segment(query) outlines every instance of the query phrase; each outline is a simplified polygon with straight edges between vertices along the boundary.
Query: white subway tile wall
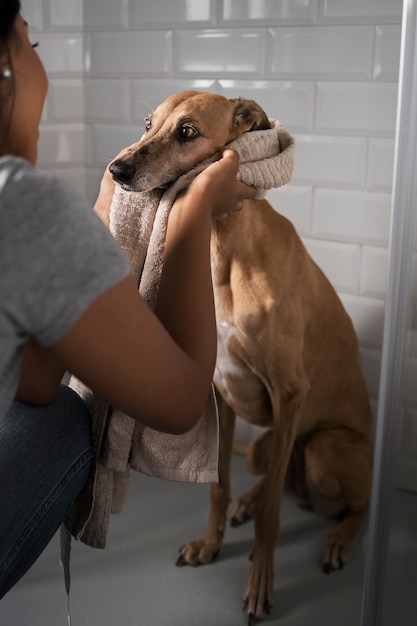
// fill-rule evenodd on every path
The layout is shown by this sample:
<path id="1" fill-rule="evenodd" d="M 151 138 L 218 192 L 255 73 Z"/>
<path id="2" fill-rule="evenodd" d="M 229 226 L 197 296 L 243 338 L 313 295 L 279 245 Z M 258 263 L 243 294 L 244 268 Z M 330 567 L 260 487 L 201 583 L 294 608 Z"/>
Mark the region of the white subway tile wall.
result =
<path id="1" fill-rule="evenodd" d="M 387 22 L 396 23 L 401 12 L 402 8 L 402 0 L 349 0 L 349 3 L 344 0 L 324 0 L 320 5 L 319 17 L 325 23 L 339 21 L 355 23 L 383 23 Z"/>
<path id="2" fill-rule="evenodd" d="M 50 90 L 42 121 L 39 160 L 40 167 L 54 170 L 83 192 L 91 204 L 94 200 L 103 169 L 116 152 L 142 135 L 144 116 L 171 93 L 190 88 L 255 99 L 271 117 L 278 119 L 296 136 L 295 170 L 292 182 L 283 189 L 270 191 L 268 197 L 274 207 L 294 222 L 309 251 L 333 283 L 352 318 L 360 339 L 362 364 L 374 407 L 377 398 L 384 309 L 398 80 L 402 1 L 398 0 L 212 0 L 64 0 L 22 0 L 23 11 L 50 77 Z M 411 408 L 405 412 L 403 433 L 416 432 L 416 409 Z M 403 453 L 417 455 L 417 451 L 403 441 Z"/>
<path id="3" fill-rule="evenodd" d="M 54 0 L 44 0 L 46 9 L 45 14 L 45 25 L 55 29 L 72 29 L 77 28 L 81 31 L 83 29 L 84 19 L 84 0 L 71 0 L 71 2 L 57 2 Z"/>
<path id="4" fill-rule="evenodd" d="M 84 24 L 86 32 L 107 30 L 114 31 L 120 29 L 126 29 L 129 25 L 129 0 L 104 0 L 96 1 L 84 0 Z"/>
<path id="5" fill-rule="evenodd" d="M 172 72 L 172 32 L 159 30 L 145 31 L 139 33 L 127 30 L 120 32 L 93 32 L 86 39 L 86 50 L 89 60 L 88 75 L 92 77 L 106 77 L 111 78 L 126 77 L 131 78 L 143 76 L 163 79 L 169 77 Z"/>
<path id="6" fill-rule="evenodd" d="M 86 153 L 84 75 L 85 71 L 84 36 L 84 0 L 73 0 L 69 3 L 62 0 L 22 0 L 22 13 L 29 25 L 30 37 L 33 42 L 39 42 L 38 52 L 47 70 L 49 78 L 49 92 L 43 114 L 39 147 L 39 167 L 54 171 L 85 195 L 86 185 Z"/>
<path id="7" fill-rule="evenodd" d="M 216 25 L 216 4 L 211 0 L 201 0 L 192 2 L 181 0 L 171 0 L 164 2 L 146 2 L 133 0 L 130 4 L 130 27 L 139 29 L 156 27 L 181 28 L 185 26 L 210 28 Z"/>
<path id="8" fill-rule="evenodd" d="M 374 30 L 373 26 L 338 26 L 285 27 L 272 28 L 268 30 L 268 45 L 267 72 L 269 77 L 316 79 L 321 78 L 339 80 L 369 79 L 372 73 L 372 60 Z"/>
<path id="9" fill-rule="evenodd" d="M 222 17 L 225 24 L 229 25 L 255 21 L 260 24 L 269 24 L 271 21 L 286 24 L 290 23 L 295 24 L 300 23 L 304 25 L 312 24 L 317 21 L 317 14 L 318 0 L 294 0 L 290 2 L 287 0 L 278 0 L 274 3 L 269 0 L 223 0 Z"/>
<path id="10" fill-rule="evenodd" d="M 375 52 L 373 68 L 373 77 L 378 80 L 391 81 L 395 81 L 398 76 L 399 66 L 399 59 L 398 50 L 400 49 L 401 31 L 397 25 L 385 25 L 376 27 L 375 32 Z"/>

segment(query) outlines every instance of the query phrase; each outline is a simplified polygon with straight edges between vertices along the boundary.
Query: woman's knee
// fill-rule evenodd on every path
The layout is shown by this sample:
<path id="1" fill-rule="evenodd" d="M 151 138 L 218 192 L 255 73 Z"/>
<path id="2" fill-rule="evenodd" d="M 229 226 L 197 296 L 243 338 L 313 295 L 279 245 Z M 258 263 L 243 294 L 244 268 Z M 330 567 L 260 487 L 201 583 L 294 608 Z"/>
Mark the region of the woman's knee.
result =
<path id="1" fill-rule="evenodd" d="M 60 386 L 55 398 L 50 406 L 52 413 L 55 409 L 60 418 L 60 422 L 66 425 L 70 428 L 75 428 L 84 432 L 89 438 L 91 431 L 91 418 L 90 413 L 85 403 L 77 393 L 66 385 L 60 385 Z"/>
<path id="2" fill-rule="evenodd" d="M 38 406 L 14 402 L 7 416 L 0 424 L 0 491 L 7 502 L 7 506 L 0 517 L 0 596 L 6 592 L 25 572 L 54 534 L 89 477 L 93 455 L 91 444 L 91 419 L 87 408 L 81 398 L 72 390 L 62 385 L 52 403 L 44 406 Z"/>
<path id="3" fill-rule="evenodd" d="M 18 402 L 14 402 L 6 419 L 2 424 L 3 431 L 2 442 L 11 447 L 15 447 L 23 458 L 40 458 L 43 452 L 50 461 L 55 460 L 63 463 L 67 462 L 71 463 L 77 457 L 92 456 L 91 443 L 91 418 L 87 407 L 82 399 L 71 389 L 64 385 L 61 385 L 53 401 L 47 405 L 34 405 Z"/>

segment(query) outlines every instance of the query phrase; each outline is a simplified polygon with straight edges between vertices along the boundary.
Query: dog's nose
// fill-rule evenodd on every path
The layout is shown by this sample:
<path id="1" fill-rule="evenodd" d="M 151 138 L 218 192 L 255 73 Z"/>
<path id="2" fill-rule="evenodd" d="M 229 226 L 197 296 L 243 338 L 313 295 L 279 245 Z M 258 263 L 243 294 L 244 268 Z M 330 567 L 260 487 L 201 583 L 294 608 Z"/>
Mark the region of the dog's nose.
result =
<path id="1" fill-rule="evenodd" d="M 135 176 L 136 170 L 135 166 L 128 163 L 121 159 L 117 159 L 110 164 L 109 169 L 115 181 L 122 184 L 127 184 L 131 182 Z"/>

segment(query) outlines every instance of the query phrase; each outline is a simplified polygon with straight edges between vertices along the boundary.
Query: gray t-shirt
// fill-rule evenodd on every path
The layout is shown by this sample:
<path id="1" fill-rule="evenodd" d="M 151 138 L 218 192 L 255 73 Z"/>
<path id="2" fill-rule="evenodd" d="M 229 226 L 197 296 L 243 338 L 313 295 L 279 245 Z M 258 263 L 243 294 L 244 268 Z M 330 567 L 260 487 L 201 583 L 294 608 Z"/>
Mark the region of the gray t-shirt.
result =
<path id="1" fill-rule="evenodd" d="M 129 274 L 130 268 L 127 259 L 108 231 L 90 208 L 61 181 L 45 173 L 38 172 L 25 160 L 4 156 L 0 161 L 0 419 L 6 414 L 17 388 L 23 348 L 29 336 L 34 336 L 42 345 L 50 345 L 60 338 L 98 296 Z"/>

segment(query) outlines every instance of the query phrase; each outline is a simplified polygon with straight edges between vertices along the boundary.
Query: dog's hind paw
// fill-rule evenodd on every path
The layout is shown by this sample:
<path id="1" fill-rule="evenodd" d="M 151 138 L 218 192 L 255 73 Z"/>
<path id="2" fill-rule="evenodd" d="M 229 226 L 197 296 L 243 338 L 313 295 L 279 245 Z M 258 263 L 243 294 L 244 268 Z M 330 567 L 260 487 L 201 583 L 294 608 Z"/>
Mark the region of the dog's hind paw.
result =
<path id="1" fill-rule="evenodd" d="M 323 558 L 322 569 L 323 573 L 330 574 L 331 572 L 343 569 L 347 559 L 347 549 L 348 547 L 344 540 L 335 533 L 332 533 L 328 538 L 326 542 L 324 560 Z"/>
<path id="2" fill-rule="evenodd" d="M 259 506 L 259 503 L 256 498 L 253 497 L 253 493 L 249 493 L 242 496 L 237 500 L 233 508 L 230 519 L 230 524 L 233 528 L 241 525 L 254 518 Z"/>

